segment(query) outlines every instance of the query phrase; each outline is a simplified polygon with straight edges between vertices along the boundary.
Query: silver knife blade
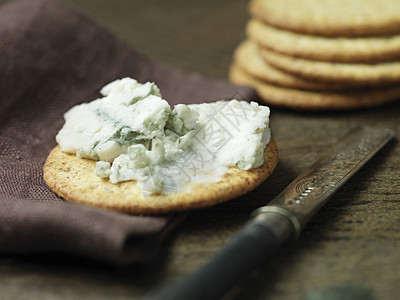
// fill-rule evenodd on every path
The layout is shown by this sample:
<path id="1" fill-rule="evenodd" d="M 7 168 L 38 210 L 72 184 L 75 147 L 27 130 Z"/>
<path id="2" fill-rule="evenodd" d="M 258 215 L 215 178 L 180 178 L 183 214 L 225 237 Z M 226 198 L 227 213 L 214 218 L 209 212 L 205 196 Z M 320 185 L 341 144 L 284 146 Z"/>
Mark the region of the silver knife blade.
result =
<path id="1" fill-rule="evenodd" d="M 353 129 L 342 139 L 337 143 L 309 168 L 288 185 L 282 192 L 267 205 L 259 208 L 252 213 L 254 217 L 260 214 L 268 212 L 273 212 L 281 214 L 288 218 L 292 224 L 295 230 L 295 236 L 298 237 L 305 225 L 309 220 L 344 183 L 351 177 L 394 136 L 393 130 L 385 128 L 373 128 L 358 126 Z"/>

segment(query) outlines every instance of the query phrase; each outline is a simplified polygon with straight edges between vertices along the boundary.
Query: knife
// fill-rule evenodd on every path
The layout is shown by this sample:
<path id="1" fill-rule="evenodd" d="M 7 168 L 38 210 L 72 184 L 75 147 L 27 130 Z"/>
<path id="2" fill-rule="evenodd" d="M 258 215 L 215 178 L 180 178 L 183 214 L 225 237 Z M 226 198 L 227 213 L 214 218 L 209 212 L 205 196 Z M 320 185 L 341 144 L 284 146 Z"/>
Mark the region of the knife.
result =
<path id="1" fill-rule="evenodd" d="M 393 130 L 357 126 L 325 153 L 308 169 L 287 186 L 280 194 L 267 205 L 257 209 L 252 213 L 251 218 L 243 228 L 209 262 L 184 280 L 167 286 L 148 295 L 145 299 L 181 300 L 219 299 L 237 283 L 244 276 L 267 258 L 274 255 L 282 247 L 298 239 L 304 227 L 310 219 L 343 184 L 353 175 L 394 136 Z"/>

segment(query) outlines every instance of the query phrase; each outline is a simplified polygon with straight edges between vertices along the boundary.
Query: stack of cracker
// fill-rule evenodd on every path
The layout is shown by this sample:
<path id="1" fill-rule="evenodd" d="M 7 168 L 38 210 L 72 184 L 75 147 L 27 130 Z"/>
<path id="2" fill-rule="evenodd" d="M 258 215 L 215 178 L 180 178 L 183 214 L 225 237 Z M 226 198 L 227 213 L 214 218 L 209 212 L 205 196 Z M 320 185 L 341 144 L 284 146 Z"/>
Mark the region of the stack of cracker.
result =
<path id="1" fill-rule="evenodd" d="M 400 2 L 396 0 L 328 0 L 324 1 L 310 0 L 252 0 L 249 4 L 251 17 L 247 25 L 247 39 L 240 44 L 235 52 L 229 76 L 232 82 L 254 86 L 262 99 L 268 104 L 300 109 L 328 110 L 333 109 L 350 109 L 380 105 L 400 98 Z"/>

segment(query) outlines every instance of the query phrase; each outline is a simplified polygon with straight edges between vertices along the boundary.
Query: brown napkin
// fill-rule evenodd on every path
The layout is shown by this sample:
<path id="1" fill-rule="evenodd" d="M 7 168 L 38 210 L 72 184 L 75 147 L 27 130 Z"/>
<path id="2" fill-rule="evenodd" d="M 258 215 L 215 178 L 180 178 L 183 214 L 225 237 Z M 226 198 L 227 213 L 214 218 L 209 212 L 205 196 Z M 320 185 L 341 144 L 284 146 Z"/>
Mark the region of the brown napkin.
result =
<path id="1" fill-rule="evenodd" d="M 237 94 L 250 99 L 256 97 L 252 89 L 234 86 L 225 82 L 205 79 L 197 75 L 183 73 L 167 66 L 156 63 L 131 48 L 125 43 L 58 0 L 22 0 L 8 2 L 0 8 L 0 217 L 0 253 L 23 253 L 56 252 L 69 253 L 117 264 L 124 264 L 147 261 L 153 257 L 160 243 L 184 215 L 180 214 L 164 216 L 134 216 L 67 202 L 58 197 L 47 187 L 42 178 L 42 167 L 49 152 L 56 145 L 54 137 L 63 123 L 63 113 L 73 105 L 99 97 L 98 91 L 105 84 L 115 79 L 130 76 L 142 82 L 150 80 L 157 83 L 165 97 L 171 104 L 205 102 L 223 98 L 228 99 Z"/>

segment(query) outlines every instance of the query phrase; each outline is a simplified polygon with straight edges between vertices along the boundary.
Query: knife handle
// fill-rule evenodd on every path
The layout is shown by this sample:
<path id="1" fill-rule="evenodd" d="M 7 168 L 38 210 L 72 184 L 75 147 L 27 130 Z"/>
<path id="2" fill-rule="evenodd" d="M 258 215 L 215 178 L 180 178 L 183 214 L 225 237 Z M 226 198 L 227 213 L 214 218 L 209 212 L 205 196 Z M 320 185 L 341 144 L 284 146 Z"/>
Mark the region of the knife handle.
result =
<path id="1" fill-rule="evenodd" d="M 281 246 L 295 237 L 295 229 L 291 221 L 285 216 L 281 214 L 268 211 L 259 214 L 247 223 L 240 232 L 236 235 L 205 265 L 192 275 L 179 282 L 178 282 L 147 296 L 145 299 L 161 300 L 182 300 L 219 299 L 237 283 L 242 277 L 253 269 L 268 257 L 274 255 Z"/>

